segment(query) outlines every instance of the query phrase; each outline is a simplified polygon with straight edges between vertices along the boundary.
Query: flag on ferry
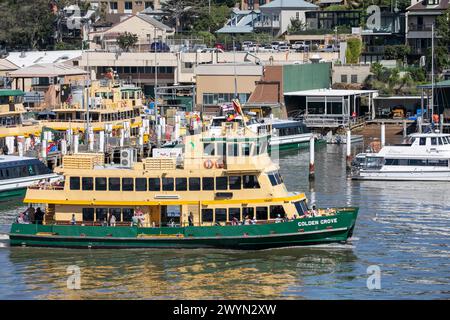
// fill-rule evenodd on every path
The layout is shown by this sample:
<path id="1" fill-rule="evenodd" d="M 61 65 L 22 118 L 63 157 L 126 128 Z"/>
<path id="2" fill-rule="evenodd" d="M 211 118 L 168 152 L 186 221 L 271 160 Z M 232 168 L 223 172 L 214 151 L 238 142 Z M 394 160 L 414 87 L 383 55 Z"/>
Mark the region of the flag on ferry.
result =
<path id="1" fill-rule="evenodd" d="M 235 99 L 231 102 L 233 103 L 233 107 L 236 113 L 239 113 L 237 114 L 242 115 L 242 108 L 238 99 Z"/>

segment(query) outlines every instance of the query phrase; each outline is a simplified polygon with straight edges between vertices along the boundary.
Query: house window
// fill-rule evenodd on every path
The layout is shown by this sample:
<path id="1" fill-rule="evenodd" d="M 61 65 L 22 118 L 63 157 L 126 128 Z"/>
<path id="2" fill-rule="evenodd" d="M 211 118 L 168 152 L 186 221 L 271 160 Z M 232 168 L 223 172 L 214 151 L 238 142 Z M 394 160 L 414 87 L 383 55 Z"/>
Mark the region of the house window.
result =
<path id="1" fill-rule="evenodd" d="M 153 8 L 153 2 L 146 1 L 145 4 L 145 9 L 150 8 L 154 9 Z"/>
<path id="2" fill-rule="evenodd" d="M 356 75 L 351 75 L 351 83 L 357 83 L 358 81 L 358 76 Z"/>
<path id="3" fill-rule="evenodd" d="M 133 9 L 133 5 L 131 1 L 126 1 L 124 5 L 125 5 L 125 10 L 131 10 Z"/>
<path id="4" fill-rule="evenodd" d="M 118 10 L 118 3 L 115 1 L 111 2 L 110 3 L 110 9 L 113 10 Z"/>
<path id="5" fill-rule="evenodd" d="M 348 79 L 347 80 L 347 75 L 341 75 L 341 83 L 347 83 Z"/>

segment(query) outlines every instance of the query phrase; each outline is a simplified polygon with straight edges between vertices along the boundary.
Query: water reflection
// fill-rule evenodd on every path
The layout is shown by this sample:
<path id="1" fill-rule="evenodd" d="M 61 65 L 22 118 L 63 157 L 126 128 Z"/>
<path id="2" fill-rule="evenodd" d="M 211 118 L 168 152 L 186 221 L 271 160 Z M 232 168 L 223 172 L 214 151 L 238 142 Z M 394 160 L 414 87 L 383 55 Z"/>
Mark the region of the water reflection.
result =
<path id="1" fill-rule="evenodd" d="M 304 286 L 304 280 L 311 276 L 330 275 L 336 272 L 341 264 L 352 266 L 357 259 L 350 246 L 334 246 L 253 251 L 185 250 L 122 250 L 118 251 L 98 250 L 51 250 L 43 248 L 10 248 L 9 259 L 19 272 L 26 287 L 26 294 L 32 295 L 40 299 L 80 299 L 87 298 L 106 299 L 110 298 L 119 299 L 135 298 L 140 299 L 158 299 L 162 298 L 175 299 L 255 299 L 304 298 L 297 292 L 299 288 Z M 68 265 L 76 265 L 80 267 L 82 275 L 81 290 L 70 290 L 65 286 L 68 276 L 66 272 Z M 295 295 L 290 291 L 293 286 L 297 289 Z"/>

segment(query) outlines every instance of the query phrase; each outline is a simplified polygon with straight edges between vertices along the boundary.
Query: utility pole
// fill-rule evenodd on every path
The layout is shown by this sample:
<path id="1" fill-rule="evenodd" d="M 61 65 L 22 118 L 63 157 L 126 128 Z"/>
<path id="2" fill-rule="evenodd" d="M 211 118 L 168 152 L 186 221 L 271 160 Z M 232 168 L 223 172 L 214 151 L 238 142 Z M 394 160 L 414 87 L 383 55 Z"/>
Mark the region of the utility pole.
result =
<path id="1" fill-rule="evenodd" d="M 434 22 L 432 25 L 432 51 L 431 60 L 432 58 L 431 73 L 432 82 L 431 86 L 432 90 L 431 97 L 431 122 L 433 121 L 434 107 Z"/>

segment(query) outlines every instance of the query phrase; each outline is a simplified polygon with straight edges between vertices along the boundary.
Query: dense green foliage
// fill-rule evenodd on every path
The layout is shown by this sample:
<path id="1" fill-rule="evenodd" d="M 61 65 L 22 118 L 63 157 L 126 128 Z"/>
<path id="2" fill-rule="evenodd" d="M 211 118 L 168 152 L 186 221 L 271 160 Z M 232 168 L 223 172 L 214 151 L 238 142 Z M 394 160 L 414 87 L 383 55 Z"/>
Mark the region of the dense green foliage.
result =
<path id="1" fill-rule="evenodd" d="M 358 38 L 352 38 L 347 41 L 346 60 L 346 62 L 350 64 L 355 64 L 359 63 L 359 61 L 362 49 L 362 43 L 360 39 Z"/>
<path id="2" fill-rule="evenodd" d="M 127 52 L 134 46 L 137 44 L 138 40 L 138 36 L 136 34 L 128 33 L 130 32 L 125 32 L 125 33 L 118 36 L 117 41 L 118 47 Z"/>

